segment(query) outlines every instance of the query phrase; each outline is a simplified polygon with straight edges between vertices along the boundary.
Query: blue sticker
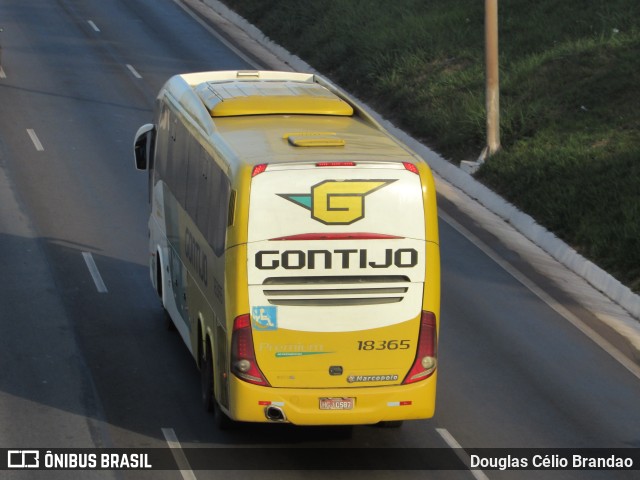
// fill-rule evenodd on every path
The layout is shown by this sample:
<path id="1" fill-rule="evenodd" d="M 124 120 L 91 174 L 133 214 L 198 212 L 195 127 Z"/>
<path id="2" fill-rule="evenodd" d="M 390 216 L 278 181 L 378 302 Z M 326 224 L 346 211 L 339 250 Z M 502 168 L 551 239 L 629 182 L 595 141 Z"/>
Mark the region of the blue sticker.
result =
<path id="1" fill-rule="evenodd" d="M 277 307 L 273 306 L 259 306 L 255 307 L 252 307 L 251 315 L 253 328 L 257 330 L 266 331 L 278 329 L 277 320 Z"/>

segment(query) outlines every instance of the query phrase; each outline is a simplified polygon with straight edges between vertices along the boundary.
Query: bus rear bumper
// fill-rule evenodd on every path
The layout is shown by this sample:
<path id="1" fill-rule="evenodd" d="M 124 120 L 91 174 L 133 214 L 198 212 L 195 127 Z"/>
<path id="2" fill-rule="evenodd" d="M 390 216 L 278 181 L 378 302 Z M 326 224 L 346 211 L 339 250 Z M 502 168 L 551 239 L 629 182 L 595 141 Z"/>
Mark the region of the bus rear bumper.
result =
<path id="1" fill-rule="evenodd" d="M 230 408 L 227 413 L 233 420 L 249 422 L 286 422 L 298 425 L 343 425 L 374 424 L 384 421 L 410 420 L 431 418 L 435 412 L 436 372 L 426 380 L 410 385 L 324 389 L 301 389 L 261 387 L 244 382 L 231 375 L 230 382 Z M 352 408 L 344 409 L 320 409 L 321 399 L 354 399 L 334 402 L 343 408 L 347 407 L 353 402 Z M 281 418 L 278 412 L 282 412 Z"/>

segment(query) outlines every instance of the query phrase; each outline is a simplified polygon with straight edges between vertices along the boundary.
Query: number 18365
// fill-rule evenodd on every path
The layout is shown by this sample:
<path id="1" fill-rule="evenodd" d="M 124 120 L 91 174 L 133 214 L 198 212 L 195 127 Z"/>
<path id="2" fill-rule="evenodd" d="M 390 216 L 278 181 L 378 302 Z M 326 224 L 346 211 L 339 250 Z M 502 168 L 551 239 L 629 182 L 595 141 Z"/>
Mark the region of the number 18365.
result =
<path id="1" fill-rule="evenodd" d="M 403 340 L 362 340 L 358 341 L 358 350 L 364 351 L 381 350 L 405 350 L 411 348 L 411 341 L 407 339 Z"/>

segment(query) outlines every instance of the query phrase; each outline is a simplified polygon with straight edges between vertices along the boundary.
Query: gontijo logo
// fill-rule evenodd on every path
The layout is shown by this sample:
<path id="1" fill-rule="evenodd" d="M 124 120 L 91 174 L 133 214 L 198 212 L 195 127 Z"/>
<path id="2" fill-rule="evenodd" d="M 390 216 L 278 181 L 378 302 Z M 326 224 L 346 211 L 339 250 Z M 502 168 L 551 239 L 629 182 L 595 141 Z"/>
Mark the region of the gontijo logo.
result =
<path id="1" fill-rule="evenodd" d="M 364 197 L 397 180 L 326 180 L 311 187 L 311 194 L 277 194 L 283 198 L 310 211 L 312 218 L 322 223 L 330 225 L 348 225 L 365 218 L 365 201 Z"/>

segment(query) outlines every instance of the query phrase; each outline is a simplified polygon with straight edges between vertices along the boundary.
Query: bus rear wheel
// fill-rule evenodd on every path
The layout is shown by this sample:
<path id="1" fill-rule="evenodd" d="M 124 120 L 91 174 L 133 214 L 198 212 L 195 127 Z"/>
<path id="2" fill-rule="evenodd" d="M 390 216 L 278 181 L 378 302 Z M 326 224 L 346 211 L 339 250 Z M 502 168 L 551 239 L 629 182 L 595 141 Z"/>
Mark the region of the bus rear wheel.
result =
<path id="1" fill-rule="evenodd" d="M 207 345 L 205 352 L 202 356 L 200 373 L 201 397 L 203 406 L 207 412 L 213 412 L 215 407 L 215 402 L 213 378 L 213 363 L 210 349 Z"/>
<path id="2" fill-rule="evenodd" d="M 210 347 L 206 345 L 206 353 L 202 356 L 201 363 L 201 396 L 203 405 L 206 411 L 212 413 L 214 418 L 214 423 L 216 427 L 222 430 L 229 430 L 237 424 L 227 416 L 220 408 L 215 398 L 214 387 L 213 358 Z"/>

